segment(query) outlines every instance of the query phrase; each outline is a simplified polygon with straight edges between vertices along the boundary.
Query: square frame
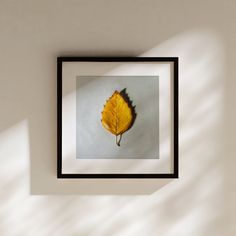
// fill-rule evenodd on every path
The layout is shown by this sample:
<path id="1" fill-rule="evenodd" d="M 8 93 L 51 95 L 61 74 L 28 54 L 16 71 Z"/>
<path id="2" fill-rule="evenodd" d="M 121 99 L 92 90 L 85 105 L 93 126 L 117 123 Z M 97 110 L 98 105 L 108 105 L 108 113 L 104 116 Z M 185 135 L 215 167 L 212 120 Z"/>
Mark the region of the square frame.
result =
<path id="1" fill-rule="evenodd" d="M 154 178 L 178 178 L 179 173 L 178 146 L 179 135 L 178 128 L 178 69 L 178 57 L 74 57 L 67 56 L 63 57 L 58 57 L 57 60 L 57 178 L 115 178 Z M 136 173 L 128 174 L 130 173 L 100 174 L 94 174 L 86 173 L 80 174 L 76 173 L 64 174 L 62 172 L 62 66 L 63 62 L 168 62 L 173 63 L 173 127 L 173 173 L 140 173 Z"/>

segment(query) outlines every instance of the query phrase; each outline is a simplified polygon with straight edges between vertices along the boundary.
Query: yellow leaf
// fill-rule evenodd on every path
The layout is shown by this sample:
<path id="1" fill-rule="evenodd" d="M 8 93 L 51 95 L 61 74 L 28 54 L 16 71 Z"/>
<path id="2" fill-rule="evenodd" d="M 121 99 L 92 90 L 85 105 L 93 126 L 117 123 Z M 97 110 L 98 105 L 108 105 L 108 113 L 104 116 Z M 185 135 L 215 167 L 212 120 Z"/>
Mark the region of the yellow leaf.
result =
<path id="1" fill-rule="evenodd" d="M 124 97 L 125 92 L 126 91 L 122 89 L 123 93 L 121 92 L 115 91 L 112 95 L 107 101 L 102 112 L 102 120 L 101 120 L 103 127 L 113 134 L 116 135 L 116 143 L 119 147 L 120 145 L 121 137 L 123 133 L 127 131 L 132 125 L 134 121 L 135 115 L 134 109 L 135 108 L 130 105 L 131 104 L 129 100 L 126 99 L 129 97 Z M 120 134 L 120 139 L 118 142 L 117 138 Z"/>

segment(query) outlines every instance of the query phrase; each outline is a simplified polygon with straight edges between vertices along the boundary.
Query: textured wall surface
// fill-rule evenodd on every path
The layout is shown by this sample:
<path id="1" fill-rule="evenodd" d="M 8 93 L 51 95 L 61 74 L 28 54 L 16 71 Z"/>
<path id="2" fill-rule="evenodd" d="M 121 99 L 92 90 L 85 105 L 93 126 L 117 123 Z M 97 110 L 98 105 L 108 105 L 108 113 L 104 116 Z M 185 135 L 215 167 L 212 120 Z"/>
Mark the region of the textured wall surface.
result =
<path id="1" fill-rule="evenodd" d="M 178 1 L 164 0 L 118 0 L 69 0 L 36 1 L 24 0 L 0 0 L 0 161 L 0 235 L 46 236 L 50 235 L 69 236 L 140 236 L 146 235 L 183 236 L 236 236 L 235 215 L 236 207 L 235 170 L 236 110 L 235 112 L 236 90 L 235 53 L 236 29 L 235 0 L 202 0 L 196 1 L 182 0 Z M 56 169 L 56 57 L 63 55 L 103 56 L 179 56 L 180 63 L 180 178 L 175 180 L 57 180 L 55 175 Z"/>

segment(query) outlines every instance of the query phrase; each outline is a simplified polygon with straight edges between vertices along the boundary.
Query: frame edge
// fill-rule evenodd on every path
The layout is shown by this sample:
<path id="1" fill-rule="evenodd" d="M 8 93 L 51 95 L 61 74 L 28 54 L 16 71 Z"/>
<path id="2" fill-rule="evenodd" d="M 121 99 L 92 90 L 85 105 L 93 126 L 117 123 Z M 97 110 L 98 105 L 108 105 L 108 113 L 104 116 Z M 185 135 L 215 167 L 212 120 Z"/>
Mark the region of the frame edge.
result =
<path id="1" fill-rule="evenodd" d="M 179 80 L 179 57 L 88 57 L 66 56 L 57 57 L 57 179 L 78 178 L 105 178 L 103 179 L 112 178 L 126 178 L 147 179 L 151 178 L 155 179 L 160 178 L 179 178 L 179 130 L 179 107 L 178 102 L 179 93 L 178 88 Z M 174 104 L 173 110 L 174 114 L 174 172 L 169 174 L 106 174 L 63 174 L 62 171 L 62 115 L 62 62 L 75 62 L 77 61 L 96 62 L 121 62 L 125 61 L 130 62 L 173 62 L 174 64 Z"/>

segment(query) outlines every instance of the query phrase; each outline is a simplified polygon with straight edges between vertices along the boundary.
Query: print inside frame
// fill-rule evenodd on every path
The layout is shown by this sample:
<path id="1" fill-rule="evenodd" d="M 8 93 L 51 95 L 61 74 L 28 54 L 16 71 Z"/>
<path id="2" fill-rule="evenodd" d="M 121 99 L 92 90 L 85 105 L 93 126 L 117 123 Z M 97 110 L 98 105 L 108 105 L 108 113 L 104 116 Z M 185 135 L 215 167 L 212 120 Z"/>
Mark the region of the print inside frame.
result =
<path id="1" fill-rule="evenodd" d="M 101 57 L 97 58 L 85 57 L 59 57 L 57 61 L 58 77 L 58 151 L 57 174 L 58 178 L 178 178 L 178 58 L 107 58 Z M 131 127 L 123 133 L 120 146 L 116 145 L 113 134 L 106 129 L 101 121 L 102 117 L 103 107 L 115 91 L 119 92 L 124 91 L 129 97 L 135 107 L 137 117 Z"/>

